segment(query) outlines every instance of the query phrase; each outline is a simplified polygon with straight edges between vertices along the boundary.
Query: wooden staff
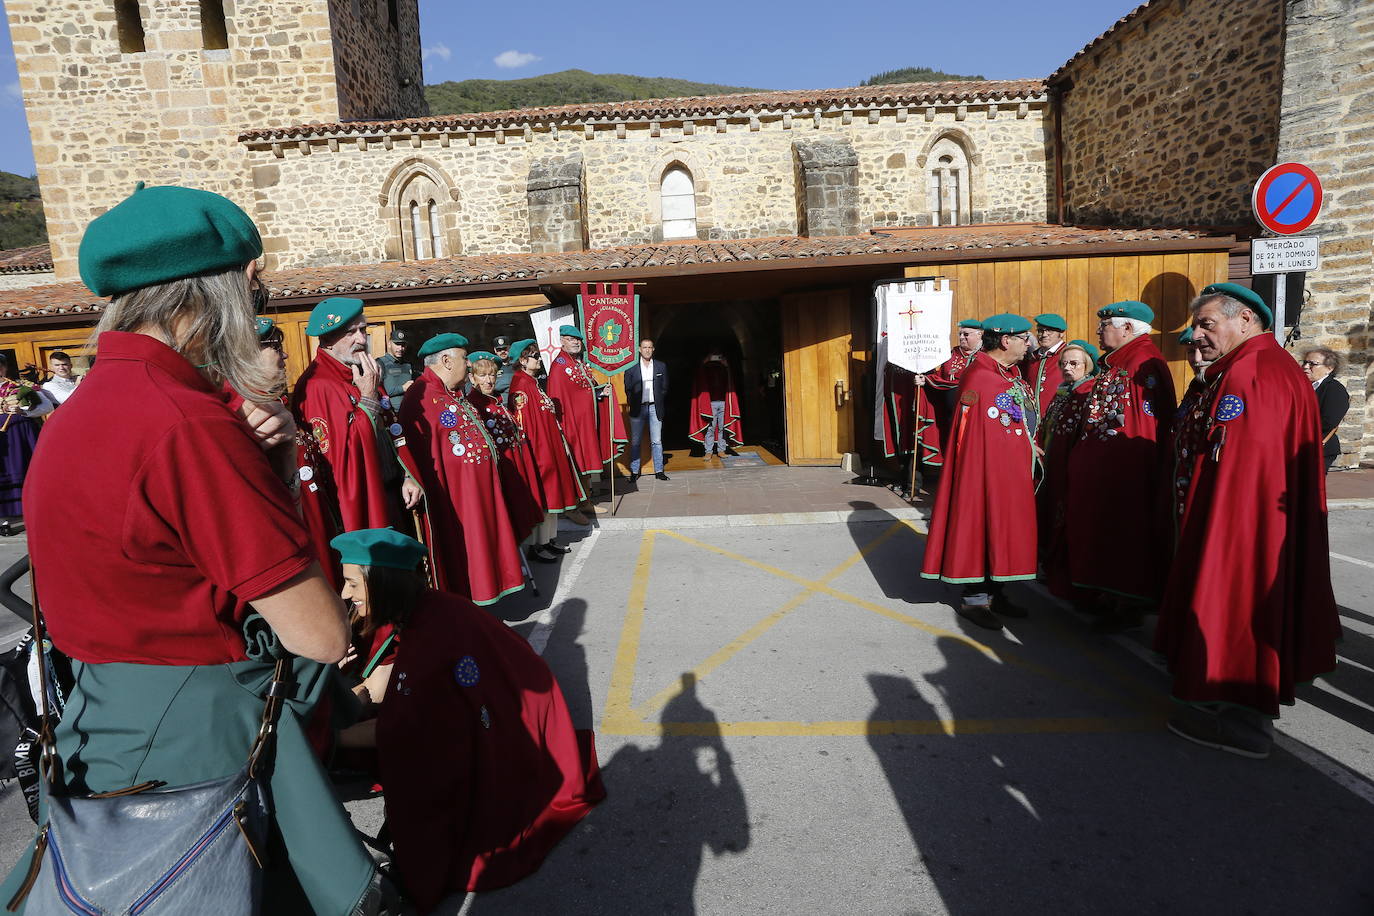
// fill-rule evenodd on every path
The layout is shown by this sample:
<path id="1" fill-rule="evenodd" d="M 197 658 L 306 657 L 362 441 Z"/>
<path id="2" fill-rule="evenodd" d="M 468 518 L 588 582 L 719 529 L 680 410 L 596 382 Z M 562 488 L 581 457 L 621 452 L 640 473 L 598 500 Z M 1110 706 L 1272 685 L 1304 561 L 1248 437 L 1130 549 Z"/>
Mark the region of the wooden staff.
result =
<path id="1" fill-rule="evenodd" d="M 614 452 L 613 425 L 613 399 L 608 391 L 605 399 L 607 406 L 607 431 L 609 462 L 609 478 L 610 482 L 609 499 L 613 506 L 612 515 L 618 510 L 614 506 L 615 496 L 616 456 Z M 609 388 L 611 383 L 608 377 L 606 384 Z"/>
<path id="2" fill-rule="evenodd" d="M 924 385 L 916 385 L 913 431 L 913 449 L 911 465 L 909 496 L 909 502 L 917 502 L 918 468 L 921 459 L 920 426 L 920 412 Z"/>
<path id="3" fill-rule="evenodd" d="M 425 558 L 425 570 L 426 578 L 431 589 L 438 590 L 437 579 L 428 537 L 427 538 L 425 521 L 417 507 L 411 510 L 418 539 L 426 549 Z"/>

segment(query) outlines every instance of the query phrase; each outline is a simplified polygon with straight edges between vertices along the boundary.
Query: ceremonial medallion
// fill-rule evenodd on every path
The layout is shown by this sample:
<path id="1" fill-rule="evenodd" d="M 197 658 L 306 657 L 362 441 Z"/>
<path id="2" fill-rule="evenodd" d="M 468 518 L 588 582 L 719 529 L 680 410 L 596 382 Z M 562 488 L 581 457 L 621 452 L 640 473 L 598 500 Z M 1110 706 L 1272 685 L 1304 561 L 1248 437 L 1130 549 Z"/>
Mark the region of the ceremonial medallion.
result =
<path id="1" fill-rule="evenodd" d="M 965 405 L 972 405 L 976 403 L 978 399 L 977 391 L 967 390 L 960 396 L 960 402 Z"/>
<path id="2" fill-rule="evenodd" d="M 480 682 L 480 669 L 472 655 L 465 655 L 458 661 L 453 670 L 455 679 L 458 684 L 465 687 L 474 687 Z"/>
<path id="3" fill-rule="evenodd" d="M 308 482 L 313 479 L 314 473 L 314 469 L 308 465 L 300 466 L 298 473 L 299 477 L 302 482 Z"/>
<path id="4" fill-rule="evenodd" d="M 389 431 L 392 436 L 399 436 L 402 432 L 401 424 L 397 423 L 392 423 L 389 427 Z"/>
<path id="5" fill-rule="evenodd" d="M 997 419 L 999 415 L 998 407 L 990 406 L 987 410 L 987 416 L 991 419 Z"/>
<path id="6" fill-rule="evenodd" d="M 455 431 L 448 433 L 448 438 L 451 444 L 454 445 L 458 444 L 460 440 L 460 435 Z"/>
<path id="7" fill-rule="evenodd" d="M 389 397 L 385 395 L 383 395 L 380 400 L 381 407 L 384 409 L 389 410 L 392 408 L 392 403 Z"/>
<path id="8" fill-rule="evenodd" d="M 311 433 L 317 442 L 319 450 L 322 455 L 328 453 L 329 449 L 328 427 L 326 421 L 322 418 L 311 418 L 309 422 L 311 429 Z"/>
<path id="9" fill-rule="evenodd" d="M 452 408 L 442 411 L 439 418 L 441 426 L 446 429 L 452 429 L 456 427 L 458 418 L 456 413 Z"/>
<path id="10" fill-rule="evenodd" d="M 1014 404 L 1014 400 L 1010 393 L 1004 392 L 997 395 L 995 399 L 996 406 L 1004 410 L 1009 411 Z"/>
<path id="11" fill-rule="evenodd" d="M 456 457 L 461 457 L 466 454 L 466 448 L 462 443 L 457 443 L 452 448 L 452 454 Z"/>
<path id="12" fill-rule="evenodd" d="M 1011 425 L 1012 419 L 1010 414 L 1006 412 L 1001 412 L 999 416 L 999 421 L 1004 427 L 1008 427 Z"/>

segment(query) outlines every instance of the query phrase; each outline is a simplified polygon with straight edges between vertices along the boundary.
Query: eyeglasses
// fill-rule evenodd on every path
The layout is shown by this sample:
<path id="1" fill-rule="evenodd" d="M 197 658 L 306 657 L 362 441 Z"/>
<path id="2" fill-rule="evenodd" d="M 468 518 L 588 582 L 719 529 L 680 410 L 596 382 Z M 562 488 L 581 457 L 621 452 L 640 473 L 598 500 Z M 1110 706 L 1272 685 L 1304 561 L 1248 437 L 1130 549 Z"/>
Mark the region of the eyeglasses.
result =
<path id="1" fill-rule="evenodd" d="M 1321 361 L 1309 361 L 1305 360 L 1300 363 L 1300 365 L 1305 368 L 1317 368 L 1325 365 L 1325 363 Z"/>

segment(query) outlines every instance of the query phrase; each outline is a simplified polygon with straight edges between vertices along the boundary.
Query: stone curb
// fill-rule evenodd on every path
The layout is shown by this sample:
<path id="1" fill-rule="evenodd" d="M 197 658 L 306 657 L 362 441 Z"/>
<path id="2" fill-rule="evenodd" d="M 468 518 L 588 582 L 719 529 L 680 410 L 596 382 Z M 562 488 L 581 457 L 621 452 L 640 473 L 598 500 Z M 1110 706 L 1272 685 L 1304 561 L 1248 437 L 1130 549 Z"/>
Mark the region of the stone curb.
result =
<path id="1" fill-rule="evenodd" d="M 915 507 L 905 508 L 821 511 L 814 512 L 690 516 L 669 516 L 642 518 L 616 518 L 608 515 L 598 516 L 592 527 L 610 531 L 625 530 L 756 527 L 769 526 L 850 523 L 868 523 L 898 520 L 928 520 L 928 511 Z M 560 519 L 559 530 L 575 532 L 588 529 Z"/>
<path id="2" fill-rule="evenodd" d="M 1327 506 L 1328 510 L 1335 509 L 1374 509 L 1374 498 L 1351 498 L 1347 499 L 1340 499 L 1328 500 Z"/>

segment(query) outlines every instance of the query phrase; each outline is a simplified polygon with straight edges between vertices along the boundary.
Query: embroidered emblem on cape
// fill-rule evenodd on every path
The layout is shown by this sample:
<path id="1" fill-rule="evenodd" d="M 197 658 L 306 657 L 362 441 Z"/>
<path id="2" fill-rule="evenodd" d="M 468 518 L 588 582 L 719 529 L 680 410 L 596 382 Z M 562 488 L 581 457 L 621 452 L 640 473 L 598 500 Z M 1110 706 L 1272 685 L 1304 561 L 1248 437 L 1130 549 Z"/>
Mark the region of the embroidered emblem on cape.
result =
<path id="1" fill-rule="evenodd" d="M 990 406 L 987 410 L 987 416 L 991 419 L 997 419 L 999 415 L 998 409 L 994 406 Z"/>
<path id="2" fill-rule="evenodd" d="M 972 405 L 976 403 L 978 399 L 977 391 L 967 390 L 960 396 L 960 402 L 965 405 Z"/>
<path id="3" fill-rule="evenodd" d="M 1245 409 L 1244 401 L 1236 395 L 1230 394 L 1224 396 L 1219 400 L 1215 415 L 1217 420 L 1223 422 L 1235 419 L 1241 415 Z"/>
<path id="4" fill-rule="evenodd" d="M 460 685 L 466 687 L 476 686 L 480 680 L 480 670 L 474 658 L 469 655 L 464 655 L 454 667 L 453 672 L 456 682 Z"/>
<path id="5" fill-rule="evenodd" d="M 1151 401 L 1147 398 L 1141 400 L 1141 410 L 1148 416 L 1153 417 L 1155 416 Z"/>
<path id="6" fill-rule="evenodd" d="M 480 709 L 480 719 L 482 726 L 486 729 L 490 729 L 491 725 L 491 717 L 487 708 L 484 704 Z"/>
<path id="7" fill-rule="evenodd" d="M 1005 411 L 1010 411 L 1015 403 L 1010 393 L 1004 392 L 996 395 L 995 402 L 998 407 Z"/>
<path id="8" fill-rule="evenodd" d="M 446 429 L 452 429 L 456 427 L 458 418 L 456 412 L 451 409 L 446 409 L 441 412 L 439 419 L 441 426 Z"/>
<path id="9" fill-rule="evenodd" d="M 389 427 L 389 431 L 392 436 L 399 436 L 402 432 L 402 426 L 398 423 L 392 423 Z"/>
<path id="10" fill-rule="evenodd" d="M 523 392 L 517 392 L 514 399 L 516 408 L 517 410 L 521 410 L 526 404 L 528 400 L 527 394 Z"/>
<path id="11" fill-rule="evenodd" d="M 311 428 L 311 432 L 317 443 L 321 454 L 327 454 L 329 450 L 329 446 L 328 429 L 326 421 L 322 418 L 310 418 L 309 423 Z"/>

